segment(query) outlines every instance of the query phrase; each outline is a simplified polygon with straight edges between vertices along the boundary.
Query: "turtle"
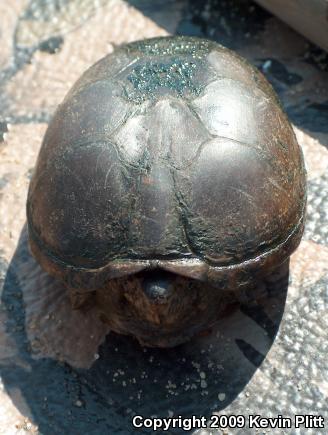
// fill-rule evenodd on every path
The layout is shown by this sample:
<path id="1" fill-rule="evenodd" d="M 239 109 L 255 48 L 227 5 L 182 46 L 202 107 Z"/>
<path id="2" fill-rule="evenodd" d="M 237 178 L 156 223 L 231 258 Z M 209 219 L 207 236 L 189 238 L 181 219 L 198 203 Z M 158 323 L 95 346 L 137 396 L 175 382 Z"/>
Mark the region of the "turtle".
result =
<path id="1" fill-rule="evenodd" d="M 69 292 L 73 308 L 80 309 L 94 303 L 101 318 L 115 332 L 136 337 L 142 345 L 156 347 L 176 346 L 209 329 L 222 318 L 229 303 L 247 294 L 249 299 L 258 280 L 270 274 L 287 261 L 300 242 L 303 233 L 306 202 L 306 174 L 303 156 L 290 123 L 273 88 L 259 71 L 236 53 L 211 40 L 184 36 L 169 36 L 142 40 L 122 45 L 90 67 L 73 86 L 57 109 L 46 131 L 29 187 L 27 202 L 27 219 L 30 248 L 34 256 L 48 273 L 63 281 Z"/>

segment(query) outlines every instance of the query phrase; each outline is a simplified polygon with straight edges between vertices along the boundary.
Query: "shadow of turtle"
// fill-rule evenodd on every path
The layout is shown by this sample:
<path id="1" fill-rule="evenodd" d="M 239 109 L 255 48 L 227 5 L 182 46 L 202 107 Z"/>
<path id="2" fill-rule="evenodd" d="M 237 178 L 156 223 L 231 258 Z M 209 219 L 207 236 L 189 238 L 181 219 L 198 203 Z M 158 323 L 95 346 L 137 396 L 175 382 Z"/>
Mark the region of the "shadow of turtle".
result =
<path id="1" fill-rule="evenodd" d="M 242 391 L 264 359 L 272 344 L 283 314 L 288 284 L 289 265 L 285 264 L 261 285 L 262 297 L 260 301 L 234 307 L 210 334 L 195 338 L 186 344 L 170 349 L 157 349 L 143 348 L 132 338 L 109 333 L 92 310 L 84 313 L 71 310 L 65 288 L 58 282 L 44 273 L 29 253 L 25 226 L 15 253 L 9 266 L 4 285 L 2 299 L 4 322 L 4 332 L 9 344 L 6 355 L 0 355 L 0 373 L 6 390 L 15 405 L 23 414 L 31 418 L 43 434 L 81 433 L 96 434 L 103 433 L 130 434 L 136 431 L 131 424 L 134 415 L 165 417 L 174 416 L 190 417 L 194 415 L 207 417 L 225 408 Z M 146 429 L 140 429 L 141 433 L 148 433 Z"/>

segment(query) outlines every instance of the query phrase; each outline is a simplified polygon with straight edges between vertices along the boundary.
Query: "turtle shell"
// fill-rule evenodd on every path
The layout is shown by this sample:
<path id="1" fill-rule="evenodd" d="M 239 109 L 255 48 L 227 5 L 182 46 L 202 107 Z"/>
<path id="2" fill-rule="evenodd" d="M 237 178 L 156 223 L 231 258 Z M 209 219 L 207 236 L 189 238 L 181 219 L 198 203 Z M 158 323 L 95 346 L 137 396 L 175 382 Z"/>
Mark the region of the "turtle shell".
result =
<path id="1" fill-rule="evenodd" d="M 83 74 L 58 108 L 46 132 L 28 194 L 27 211 L 30 240 L 33 252 L 47 270 L 61 277 L 72 287 L 92 290 L 111 278 L 154 267 L 197 278 L 225 282 L 239 282 L 258 270 L 267 271 L 282 263 L 298 245 L 302 234 L 306 199 L 305 172 L 302 154 L 290 124 L 273 90 L 261 73 L 235 53 L 211 41 L 188 37 L 163 37 L 124 45 L 102 59 Z"/>

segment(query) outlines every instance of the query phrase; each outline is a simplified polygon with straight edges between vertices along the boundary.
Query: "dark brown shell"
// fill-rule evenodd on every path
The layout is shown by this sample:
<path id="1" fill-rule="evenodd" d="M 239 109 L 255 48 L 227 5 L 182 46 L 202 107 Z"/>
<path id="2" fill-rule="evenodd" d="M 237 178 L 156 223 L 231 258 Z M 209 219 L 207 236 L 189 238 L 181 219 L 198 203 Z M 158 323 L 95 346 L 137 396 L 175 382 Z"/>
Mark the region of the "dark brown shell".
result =
<path id="1" fill-rule="evenodd" d="M 214 42 L 190 37 L 169 37 L 152 39 L 123 46 L 91 67 L 74 86 L 58 109 L 46 133 L 29 191 L 27 206 L 28 224 L 32 250 L 47 270 L 61 277 L 72 287 L 93 290 L 110 278 L 136 272 L 146 268 L 162 268 L 177 273 L 215 282 L 241 281 L 256 270 L 266 271 L 282 263 L 298 245 L 302 234 L 306 198 L 304 165 L 302 155 L 291 126 L 274 92 L 263 76 L 241 57 Z"/>

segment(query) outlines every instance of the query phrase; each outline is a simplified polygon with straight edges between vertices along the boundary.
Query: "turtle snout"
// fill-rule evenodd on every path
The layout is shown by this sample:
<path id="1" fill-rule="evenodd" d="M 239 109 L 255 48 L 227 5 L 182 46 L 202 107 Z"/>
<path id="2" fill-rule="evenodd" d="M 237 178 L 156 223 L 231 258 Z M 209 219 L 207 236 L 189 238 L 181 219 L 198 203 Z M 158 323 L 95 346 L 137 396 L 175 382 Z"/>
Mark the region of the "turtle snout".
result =
<path id="1" fill-rule="evenodd" d="M 173 290 L 173 280 L 171 274 L 167 274 L 159 272 L 157 273 L 155 272 L 150 274 L 143 280 L 142 287 L 145 294 L 148 299 L 153 303 L 166 303 L 172 294 Z"/>

